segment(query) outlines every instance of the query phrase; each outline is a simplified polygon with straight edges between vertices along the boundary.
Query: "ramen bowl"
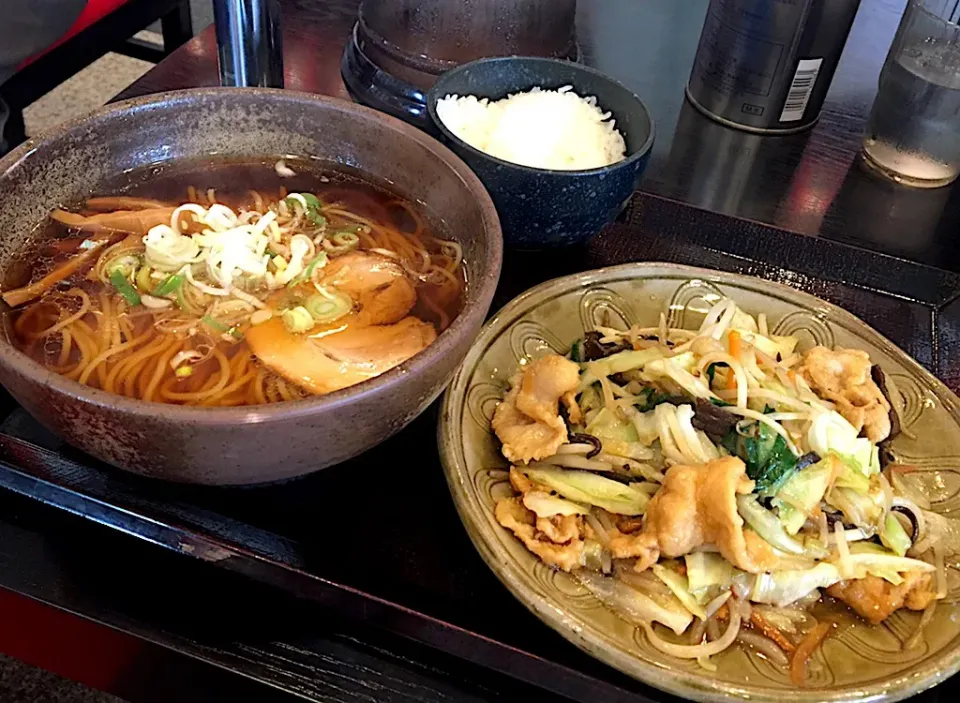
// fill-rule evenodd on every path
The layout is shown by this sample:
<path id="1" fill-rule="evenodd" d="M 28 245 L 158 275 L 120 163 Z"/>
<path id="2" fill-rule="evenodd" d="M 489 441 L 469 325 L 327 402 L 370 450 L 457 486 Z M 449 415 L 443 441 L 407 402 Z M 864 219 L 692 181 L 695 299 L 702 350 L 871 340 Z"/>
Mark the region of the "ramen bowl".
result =
<path id="1" fill-rule="evenodd" d="M 116 467 L 152 477 L 187 483 L 238 485 L 289 479 L 347 460 L 400 431 L 437 397 L 466 353 L 484 321 L 496 286 L 501 264 L 501 233 L 495 209 L 479 180 L 453 153 L 425 134 L 397 120 L 361 106 L 292 91 L 205 89 L 166 93 L 119 103 L 27 142 L 0 161 L 0 280 L 9 278 L 33 232 L 52 209 L 103 192 L 121 174 L 197 158 L 260 159 L 286 155 L 319 160 L 384 184 L 450 227 L 450 234 L 462 247 L 467 286 L 460 313 L 429 347 L 396 368 L 352 387 L 303 400 L 230 408 L 198 408 L 137 400 L 82 385 L 40 365 L 9 342 L 10 315 L 3 315 L 6 333 L 0 339 L 0 382 L 31 415 L 72 445 Z"/>

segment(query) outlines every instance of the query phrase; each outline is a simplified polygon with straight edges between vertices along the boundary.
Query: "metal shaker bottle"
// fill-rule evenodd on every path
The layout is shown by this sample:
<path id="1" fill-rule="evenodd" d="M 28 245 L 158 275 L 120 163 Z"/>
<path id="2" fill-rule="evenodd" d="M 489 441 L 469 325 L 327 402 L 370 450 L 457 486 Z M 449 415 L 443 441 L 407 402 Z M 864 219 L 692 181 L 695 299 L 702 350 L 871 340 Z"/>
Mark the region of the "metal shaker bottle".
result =
<path id="1" fill-rule="evenodd" d="M 816 122 L 861 0 L 711 0 L 686 91 L 689 101 L 702 112 L 726 125 L 761 133 L 792 133 L 808 128 Z"/>

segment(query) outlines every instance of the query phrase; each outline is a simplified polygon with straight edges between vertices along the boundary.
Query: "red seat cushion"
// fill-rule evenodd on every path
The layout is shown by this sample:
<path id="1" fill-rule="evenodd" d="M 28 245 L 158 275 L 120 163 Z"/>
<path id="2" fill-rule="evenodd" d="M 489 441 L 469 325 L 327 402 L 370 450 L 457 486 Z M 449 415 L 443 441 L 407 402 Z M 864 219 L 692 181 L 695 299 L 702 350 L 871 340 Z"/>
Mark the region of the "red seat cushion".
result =
<path id="1" fill-rule="evenodd" d="M 75 22 L 65 34 L 53 44 L 41 52 L 30 57 L 17 67 L 21 69 L 85 29 L 94 24 L 117 9 L 129 0 L 87 0 L 86 5 Z"/>

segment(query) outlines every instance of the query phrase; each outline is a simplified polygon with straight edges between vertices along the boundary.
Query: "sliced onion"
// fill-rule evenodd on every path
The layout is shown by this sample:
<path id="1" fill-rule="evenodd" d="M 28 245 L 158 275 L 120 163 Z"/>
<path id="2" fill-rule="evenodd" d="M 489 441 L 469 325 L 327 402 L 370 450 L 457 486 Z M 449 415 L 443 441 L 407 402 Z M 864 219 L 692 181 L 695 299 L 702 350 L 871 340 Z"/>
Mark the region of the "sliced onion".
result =
<path id="1" fill-rule="evenodd" d="M 716 613 L 732 596 L 732 591 L 725 591 L 725 592 L 716 597 L 707 604 L 704 609 L 707 619 L 713 617 Z"/>
<path id="2" fill-rule="evenodd" d="M 788 667 L 789 661 L 784 651 L 778 645 L 768 638 L 757 633 L 741 629 L 737 636 L 737 641 L 742 643 L 751 647 L 759 653 L 765 656 L 773 663 L 782 667 Z"/>
<path id="3" fill-rule="evenodd" d="M 669 642 L 657 635 L 650 624 L 646 623 L 641 624 L 651 645 L 662 653 L 682 659 L 694 659 L 713 656 L 720 653 L 729 647 L 735 640 L 740 631 L 742 619 L 738 610 L 731 609 L 730 625 L 720 638 L 712 642 L 696 645 L 683 645 Z"/>
<path id="4" fill-rule="evenodd" d="M 148 308 L 155 309 L 162 309 L 172 306 L 172 301 L 164 298 L 160 298 L 145 294 L 141 294 L 140 298 L 141 304 Z"/>
<path id="5" fill-rule="evenodd" d="M 916 631 L 903 643 L 903 650 L 908 651 L 916 647 L 920 642 L 923 636 L 925 628 L 932 620 L 938 603 L 935 599 L 925 608 L 920 619 Z"/>
<path id="6" fill-rule="evenodd" d="M 672 595 L 670 589 L 660 580 L 647 571 L 639 572 L 627 569 L 619 569 L 616 577 L 630 586 L 651 593 L 663 595 Z"/>
<path id="7" fill-rule="evenodd" d="M 193 275 L 192 268 L 188 266 L 184 268 L 187 280 L 193 285 L 203 292 L 211 295 L 220 296 L 226 296 L 230 294 L 231 291 L 221 288 L 212 287 L 196 280 Z"/>

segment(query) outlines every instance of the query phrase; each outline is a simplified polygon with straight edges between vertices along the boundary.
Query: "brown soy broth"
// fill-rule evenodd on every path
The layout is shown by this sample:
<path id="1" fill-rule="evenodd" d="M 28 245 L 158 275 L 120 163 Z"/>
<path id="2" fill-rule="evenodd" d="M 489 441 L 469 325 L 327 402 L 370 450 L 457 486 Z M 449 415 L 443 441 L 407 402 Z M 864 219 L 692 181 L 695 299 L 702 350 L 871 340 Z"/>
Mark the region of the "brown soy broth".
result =
<path id="1" fill-rule="evenodd" d="M 438 246 L 433 237 L 446 239 L 443 225 L 419 203 L 410 203 L 386 183 L 376 183 L 352 170 L 320 161 L 285 158 L 286 165 L 295 175 L 281 178 L 275 167 L 278 158 L 264 160 L 205 160 L 176 162 L 129 172 L 107 184 L 91 197 L 128 196 L 152 199 L 173 205 L 194 201 L 207 205 L 210 198 L 235 210 L 252 208 L 257 198 L 254 191 L 266 202 L 273 202 L 292 192 L 313 193 L 325 203 L 337 203 L 350 212 L 412 236 L 420 224 L 422 233 L 414 237 L 428 253 Z M 71 313 L 81 305 L 64 294 L 77 287 L 86 293 L 93 304 L 93 312 L 85 318 L 93 334 L 117 334 L 116 330 L 101 330 L 97 325 L 99 305 L 116 305 L 120 296 L 112 287 L 88 278 L 89 265 L 57 285 L 41 299 L 4 314 L 4 328 L 9 340 L 41 364 L 58 370 L 67 368 L 81 356 L 76 343 L 66 352 L 61 334 L 36 340 L 36 333 L 56 323 L 61 312 Z M 76 246 L 86 237 L 49 218 L 40 224 L 21 257 L 22 265 L 10 268 L 2 289 L 7 290 L 35 282 L 77 253 Z M 213 342 L 223 354 L 194 365 L 190 378 L 176 378 L 176 390 L 188 393 L 208 386 L 212 375 L 220 373 L 223 362 L 237 367 L 237 373 L 254 373 L 259 366 L 245 342 Z M 430 306 L 423 300 L 432 283 L 419 283 L 417 302 L 410 314 L 434 325 L 439 333 L 460 312 L 465 284 L 462 265 L 454 272 L 460 284 L 458 295 L 430 296 Z M 124 310 L 125 328 L 122 340 L 148 332 L 153 318 L 140 307 Z M 98 370 L 86 383 L 102 388 L 110 372 Z M 81 214 L 94 214 L 81 203 L 68 204 L 64 209 Z M 306 395 L 289 383 L 284 399 Z M 172 368 L 163 370 L 161 385 L 174 378 Z M 344 224 L 328 217 L 328 232 Z M 239 362 L 242 356 L 252 358 L 251 368 Z M 25 314 L 32 316 L 25 324 L 19 318 Z M 360 249 L 375 248 L 362 242 Z"/>

